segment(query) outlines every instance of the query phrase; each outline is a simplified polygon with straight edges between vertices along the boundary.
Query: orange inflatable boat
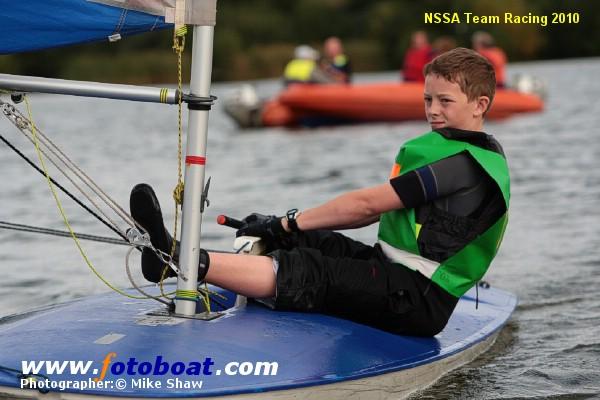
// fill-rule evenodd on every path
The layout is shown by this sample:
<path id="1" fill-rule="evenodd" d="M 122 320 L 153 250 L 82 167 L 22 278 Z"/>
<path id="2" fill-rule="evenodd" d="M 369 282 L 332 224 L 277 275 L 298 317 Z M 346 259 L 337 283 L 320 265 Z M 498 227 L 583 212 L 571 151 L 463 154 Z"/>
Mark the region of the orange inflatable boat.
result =
<path id="1" fill-rule="evenodd" d="M 371 83 L 373 84 L 333 85 L 293 85 L 285 89 L 277 98 L 266 102 L 255 112 L 253 122 L 245 124 L 238 120 L 242 126 L 279 126 L 312 125 L 339 123 L 425 120 L 422 83 Z M 543 110 L 544 103 L 538 96 L 507 89 L 498 89 L 492 105 L 487 115 L 490 119 L 505 118 L 517 113 L 535 112 Z"/>

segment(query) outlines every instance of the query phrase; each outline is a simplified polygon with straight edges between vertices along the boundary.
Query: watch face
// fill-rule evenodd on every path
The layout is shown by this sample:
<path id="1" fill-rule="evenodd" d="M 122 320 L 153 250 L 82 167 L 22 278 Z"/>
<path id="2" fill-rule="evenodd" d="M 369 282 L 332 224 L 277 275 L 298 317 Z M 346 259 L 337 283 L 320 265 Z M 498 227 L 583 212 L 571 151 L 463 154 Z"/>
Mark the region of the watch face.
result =
<path id="1" fill-rule="evenodd" d="M 286 220 L 287 218 L 289 228 L 294 232 L 298 232 L 299 230 L 296 220 L 296 218 L 299 213 L 297 208 L 295 208 L 288 211 L 287 210 L 286 216 Z"/>
<path id="2" fill-rule="evenodd" d="M 295 209 L 288 210 L 286 214 L 286 216 L 288 220 L 295 220 L 296 216 L 298 212 L 298 210 L 297 208 L 293 208 Z"/>

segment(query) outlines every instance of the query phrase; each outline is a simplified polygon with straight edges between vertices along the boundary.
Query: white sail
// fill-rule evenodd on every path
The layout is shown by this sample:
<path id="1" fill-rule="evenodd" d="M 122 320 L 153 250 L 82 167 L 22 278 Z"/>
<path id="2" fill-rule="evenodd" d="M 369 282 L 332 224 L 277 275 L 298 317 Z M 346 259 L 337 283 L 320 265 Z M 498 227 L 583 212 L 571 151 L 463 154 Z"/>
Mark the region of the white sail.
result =
<path id="1" fill-rule="evenodd" d="M 87 0 L 126 9 L 138 11 L 165 17 L 165 22 L 180 25 L 185 24 L 201 26 L 214 26 L 216 23 L 216 0 Z"/>

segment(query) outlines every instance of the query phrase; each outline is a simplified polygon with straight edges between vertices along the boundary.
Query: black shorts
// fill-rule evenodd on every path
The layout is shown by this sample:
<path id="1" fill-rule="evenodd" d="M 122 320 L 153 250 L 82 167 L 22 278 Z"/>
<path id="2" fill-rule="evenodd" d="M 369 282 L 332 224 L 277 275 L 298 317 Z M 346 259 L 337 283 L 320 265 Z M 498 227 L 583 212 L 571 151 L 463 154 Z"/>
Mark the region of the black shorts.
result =
<path id="1" fill-rule="evenodd" d="M 422 336 L 433 336 L 443 329 L 456 305 L 458 300 L 424 276 L 401 265 L 388 262 L 379 245 L 369 246 L 351 239 L 337 232 L 325 231 L 311 231 L 298 234 L 293 248 L 273 250 L 269 255 L 278 261 L 276 309 L 330 314 L 372 326 L 392 333 Z"/>

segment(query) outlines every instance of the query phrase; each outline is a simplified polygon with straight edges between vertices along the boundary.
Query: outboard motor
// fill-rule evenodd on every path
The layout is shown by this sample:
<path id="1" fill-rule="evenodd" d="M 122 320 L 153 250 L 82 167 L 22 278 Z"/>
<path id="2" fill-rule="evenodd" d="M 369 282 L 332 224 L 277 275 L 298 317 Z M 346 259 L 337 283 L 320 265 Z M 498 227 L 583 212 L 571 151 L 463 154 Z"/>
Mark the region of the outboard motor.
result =
<path id="1" fill-rule="evenodd" d="M 547 88 L 545 83 L 540 79 L 530 75 L 526 74 L 517 74 L 511 81 L 510 88 L 519 92 L 524 93 L 535 94 L 543 100 L 545 100 L 547 93 Z"/>
<path id="2" fill-rule="evenodd" d="M 243 128 L 261 126 L 260 116 L 260 112 L 262 108 L 262 101 L 259 99 L 254 87 L 248 84 L 244 84 L 232 91 L 223 101 L 224 109 L 226 113 L 235 120 L 238 125 Z"/>

